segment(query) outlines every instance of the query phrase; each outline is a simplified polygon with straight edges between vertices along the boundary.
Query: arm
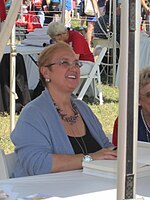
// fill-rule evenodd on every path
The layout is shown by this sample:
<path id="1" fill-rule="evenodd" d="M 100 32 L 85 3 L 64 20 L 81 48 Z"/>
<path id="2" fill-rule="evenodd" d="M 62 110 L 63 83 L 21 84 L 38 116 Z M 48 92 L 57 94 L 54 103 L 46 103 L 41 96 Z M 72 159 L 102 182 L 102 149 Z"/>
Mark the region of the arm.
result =
<path id="1" fill-rule="evenodd" d="M 48 12 L 49 10 L 49 8 L 50 0 L 45 0 L 42 6 L 43 6 L 43 8 L 44 12 Z"/>
<path id="2" fill-rule="evenodd" d="M 143 7 L 146 12 L 149 12 L 149 7 L 147 5 L 145 0 L 141 0 L 141 3 Z"/>
<path id="3" fill-rule="evenodd" d="M 83 154 L 70 155 L 54 154 L 52 156 L 52 167 L 51 172 L 57 172 L 73 170 L 80 169 L 82 168 L 82 164 Z M 99 160 L 103 159 L 108 160 L 115 160 L 117 157 L 117 152 L 112 150 L 115 147 L 111 148 L 113 147 L 109 148 L 105 148 L 98 151 L 94 153 L 89 154 L 93 159 L 94 160 Z"/>
<path id="4" fill-rule="evenodd" d="M 99 9 L 98 5 L 97 0 L 91 0 L 94 7 L 95 13 L 98 14 L 99 14 Z"/>

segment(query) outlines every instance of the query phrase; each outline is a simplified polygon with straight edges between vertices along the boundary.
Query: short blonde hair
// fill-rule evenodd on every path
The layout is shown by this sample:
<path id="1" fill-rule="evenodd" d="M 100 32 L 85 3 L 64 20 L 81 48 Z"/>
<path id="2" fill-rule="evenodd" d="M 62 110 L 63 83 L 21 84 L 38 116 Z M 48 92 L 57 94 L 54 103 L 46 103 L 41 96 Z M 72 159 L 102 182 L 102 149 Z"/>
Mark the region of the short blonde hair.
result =
<path id="1" fill-rule="evenodd" d="M 145 86 L 150 83 L 150 66 L 145 68 L 144 68 L 140 71 L 139 78 L 139 90 Z"/>
<path id="2" fill-rule="evenodd" d="M 63 42 L 59 42 L 55 44 L 52 44 L 46 47 L 40 54 L 38 58 L 38 63 L 40 78 L 44 86 L 46 86 L 45 78 L 43 76 L 40 71 L 40 68 L 43 67 L 48 66 L 50 63 L 52 59 L 55 54 L 57 55 L 58 54 L 57 52 L 58 50 L 63 48 L 63 50 L 68 49 L 69 47 L 70 51 L 74 51 L 72 49 L 67 43 Z"/>

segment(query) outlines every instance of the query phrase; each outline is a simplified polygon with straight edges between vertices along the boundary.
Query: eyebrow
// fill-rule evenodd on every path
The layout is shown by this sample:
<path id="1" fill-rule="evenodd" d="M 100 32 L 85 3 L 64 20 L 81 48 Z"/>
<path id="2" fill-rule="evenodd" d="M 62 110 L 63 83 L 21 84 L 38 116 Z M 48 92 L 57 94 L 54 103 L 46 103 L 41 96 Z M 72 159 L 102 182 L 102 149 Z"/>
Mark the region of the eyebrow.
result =
<path id="1" fill-rule="evenodd" d="M 70 59 L 68 58 L 63 57 L 63 58 L 58 59 L 61 60 L 65 60 L 70 61 Z M 72 62 L 75 61 L 79 61 L 79 60 L 75 58 Z"/>

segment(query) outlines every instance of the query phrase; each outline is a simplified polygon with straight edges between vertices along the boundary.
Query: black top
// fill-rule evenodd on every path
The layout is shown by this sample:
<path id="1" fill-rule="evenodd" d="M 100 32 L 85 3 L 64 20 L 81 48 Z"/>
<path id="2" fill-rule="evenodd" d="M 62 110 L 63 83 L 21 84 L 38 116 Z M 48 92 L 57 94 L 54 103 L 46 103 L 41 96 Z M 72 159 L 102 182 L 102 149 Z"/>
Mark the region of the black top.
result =
<path id="1" fill-rule="evenodd" d="M 68 136 L 69 139 L 74 150 L 75 154 L 79 154 L 81 153 L 87 155 L 85 154 L 93 153 L 103 148 L 98 144 L 98 143 L 93 137 L 90 133 L 88 128 L 86 126 L 86 134 L 84 136 L 80 137 L 76 137 Z"/>

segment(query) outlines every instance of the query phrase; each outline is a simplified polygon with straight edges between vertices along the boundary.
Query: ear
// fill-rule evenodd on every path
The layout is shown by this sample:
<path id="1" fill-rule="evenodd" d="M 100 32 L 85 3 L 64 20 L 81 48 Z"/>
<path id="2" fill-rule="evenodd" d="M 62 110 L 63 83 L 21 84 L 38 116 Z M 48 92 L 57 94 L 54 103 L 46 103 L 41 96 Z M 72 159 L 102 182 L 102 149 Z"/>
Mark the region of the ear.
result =
<path id="1" fill-rule="evenodd" d="M 45 79 L 49 79 L 50 77 L 50 71 L 48 67 L 41 67 L 40 70 L 40 72 Z"/>

